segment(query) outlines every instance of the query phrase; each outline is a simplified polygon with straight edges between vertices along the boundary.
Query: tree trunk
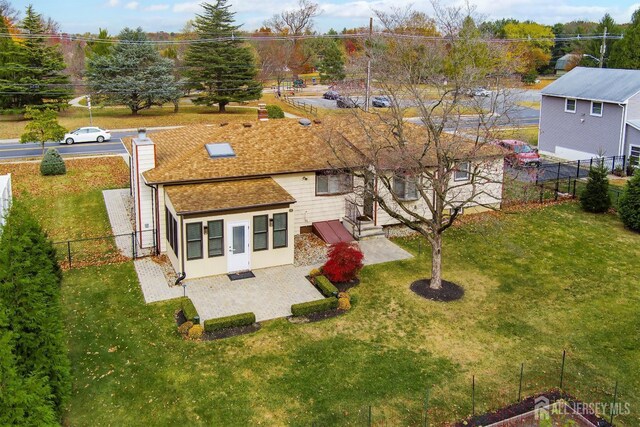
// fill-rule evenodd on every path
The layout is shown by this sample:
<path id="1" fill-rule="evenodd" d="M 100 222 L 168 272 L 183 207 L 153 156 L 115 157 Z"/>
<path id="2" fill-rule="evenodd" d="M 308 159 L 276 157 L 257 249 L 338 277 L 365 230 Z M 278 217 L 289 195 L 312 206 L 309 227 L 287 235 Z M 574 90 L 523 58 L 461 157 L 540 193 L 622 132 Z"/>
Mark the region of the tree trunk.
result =
<path id="1" fill-rule="evenodd" d="M 132 111 L 132 115 L 138 115 L 138 109 L 132 108 L 131 111 Z"/>
<path id="2" fill-rule="evenodd" d="M 173 101 L 174 107 L 174 113 L 178 113 L 179 111 L 179 100 L 175 100 Z"/>
<path id="3" fill-rule="evenodd" d="M 440 289 L 442 285 L 441 269 L 442 267 L 442 234 L 435 234 L 431 242 L 432 252 L 432 269 L 431 278 L 429 287 L 432 289 Z"/>
<path id="4" fill-rule="evenodd" d="M 226 111 L 226 102 L 220 102 L 219 105 L 219 113 L 225 113 Z"/>

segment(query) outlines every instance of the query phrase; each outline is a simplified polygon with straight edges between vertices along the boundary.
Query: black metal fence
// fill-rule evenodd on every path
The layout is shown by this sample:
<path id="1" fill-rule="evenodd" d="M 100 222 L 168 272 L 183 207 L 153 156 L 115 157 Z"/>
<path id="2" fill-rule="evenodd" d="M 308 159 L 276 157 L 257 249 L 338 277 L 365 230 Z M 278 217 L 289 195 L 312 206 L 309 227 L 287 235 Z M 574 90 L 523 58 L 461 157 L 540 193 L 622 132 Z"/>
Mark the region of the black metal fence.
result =
<path id="1" fill-rule="evenodd" d="M 597 379 L 583 375 L 579 360 L 574 364 L 566 351 L 561 351 L 551 360 L 536 360 L 529 363 L 513 364 L 512 382 L 497 384 L 494 378 L 487 376 L 468 374 L 468 393 L 456 394 L 457 401 L 451 396 L 442 396 L 442 392 L 433 387 L 425 385 L 423 392 L 402 410 L 402 418 L 409 421 L 403 424 L 422 426 L 441 425 L 433 419 L 434 410 L 441 414 L 441 409 L 459 408 L 458 413 L 467 414 L 461 416 L 455 426 L 478 426 L 491 424 L 528 412 L 525 400 L 535 401 L 547 399 L 551 405 L 555 399 L 564 399 L 576 413 L 591 422 L 593 426 L 605 427 L 613 425 L 617 416 L 630 416 L 628 397 L 633 388 L 628 383 L 622 384 L 615 380 L 601 383 L 602 379 Z M 368 405 L 355 408 L 346 406 L 334 408 L 331 414 L 325 414 L 328 418 L 312 424 L 318 426 L 332 423 L 371 427 L 398 425 L 398 409 Z M 431 401 L 437 401 L 439 407 L 446 401 L 448 408 L 436 408 Z"/>
<path id="2" fill-rule="evenodd" d="M 564 198 L 574 198 L 579 197 L 586 184 L 590 168 L 603 164 L 610 173 L 620 176 L 631 175 L 637 166 L 629 163 L 626 156 L 612 156 L 584 160 L 561 162 L 546 162 L 536 167 L 506 167 L 503 200 L 506 205 L 520 203 L 554 201 Z M 613 206 L 617 207 L 618 201 L 623 191 L 621 187 L 610 185 L 609 190 Z"/>
<path id="3" fill-rule="evenodd" d="M 93 265 L 98 265 L 125 261 L 155 254 L 156 243 L 155 230 L 147 230 L 121 234 L 116 234 L 94 237 L 65 240 L 53 243 L 59 264 L 64 268 L 68 269 Z"/>

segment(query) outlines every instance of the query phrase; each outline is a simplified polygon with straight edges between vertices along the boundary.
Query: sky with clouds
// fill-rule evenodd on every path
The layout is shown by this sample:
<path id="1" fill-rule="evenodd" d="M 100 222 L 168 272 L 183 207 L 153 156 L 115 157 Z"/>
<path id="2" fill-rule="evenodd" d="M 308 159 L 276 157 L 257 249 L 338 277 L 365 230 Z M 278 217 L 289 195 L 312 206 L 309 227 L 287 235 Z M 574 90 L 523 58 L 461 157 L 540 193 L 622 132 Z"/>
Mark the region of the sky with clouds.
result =
<path id="1" fill-rule="evenodd" d="M 164 0 L 11 0 L 13 6 L 22 10 L 30 3 L 34 5 L 36 11 L 59 22 L 63 32 L 73 33 L 96 32 L 98 28 L 107 28 L 111 34 L 116 34 L 123 28 L 140 26 L 147 31 L 179 31 L 187 20 L 193 18 L 201 9 L 202 0 L 193 1 L 183 0 L 172 1 Z M 489 19 L 497 19 L 511 17 L 522 20 L 528 19 L 547 24 L 577 20 L 599 20 L 605 13 L 609 13 L 619 22 L 629 22 L 633 11 L 640 7 L 640 0 L 470 0 L 471 4 L 476 6 L 478 12 Z M 323 31 L 333 28 L 337 29 L 366 26 L 373 10 L 383 10 L 411 5 L 416 9 L 429 13 L 431 9 L 429 0 L 315 0 L 321 5 L 322 13 L 316 20 L 316 30 Z M 236 13 L 236 20 L 246 30 L 258 29 L 263 22 L 274 14 L 288 8 L 295 8 L 296 0 L 235 0 L 229 2 Z M 442 5 L 452 5 L 464 0 L 439 0 Z"/>

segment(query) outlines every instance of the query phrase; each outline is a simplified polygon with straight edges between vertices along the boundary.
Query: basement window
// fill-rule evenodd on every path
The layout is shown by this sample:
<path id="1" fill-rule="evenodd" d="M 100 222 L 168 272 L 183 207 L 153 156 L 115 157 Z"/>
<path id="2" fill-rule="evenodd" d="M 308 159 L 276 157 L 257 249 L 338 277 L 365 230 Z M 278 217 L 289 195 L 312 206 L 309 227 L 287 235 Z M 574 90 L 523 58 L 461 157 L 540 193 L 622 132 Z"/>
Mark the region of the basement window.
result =
<path id="1" fill-rule="evenodd" d="M 235 157 L 235 153 L 233 149 L 230 144 L 225 142 L 219 143 L 208 143 L 204 145 L 210 158 L 214 159 L 217 158 L 228 158 Z"/>

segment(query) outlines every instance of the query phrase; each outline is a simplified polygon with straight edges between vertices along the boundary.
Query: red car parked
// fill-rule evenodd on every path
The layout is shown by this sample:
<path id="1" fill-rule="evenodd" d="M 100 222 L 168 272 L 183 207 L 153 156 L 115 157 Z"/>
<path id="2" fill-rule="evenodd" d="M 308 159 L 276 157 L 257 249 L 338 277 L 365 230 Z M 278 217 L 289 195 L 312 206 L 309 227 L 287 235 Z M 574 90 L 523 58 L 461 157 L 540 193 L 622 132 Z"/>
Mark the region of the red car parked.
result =
<path id="1" fill-rule="evenodd" d="M 505 159 L 511 166 L 533 166 L 538 167 L 541 163 L 541 159 L 537 149 L 533 148 L 525 142 L 517 140 L 500 140 L 495 142 L 495 144 L 507 150 L 507 153 Z"/>

